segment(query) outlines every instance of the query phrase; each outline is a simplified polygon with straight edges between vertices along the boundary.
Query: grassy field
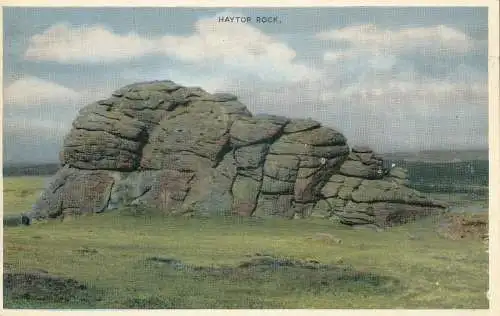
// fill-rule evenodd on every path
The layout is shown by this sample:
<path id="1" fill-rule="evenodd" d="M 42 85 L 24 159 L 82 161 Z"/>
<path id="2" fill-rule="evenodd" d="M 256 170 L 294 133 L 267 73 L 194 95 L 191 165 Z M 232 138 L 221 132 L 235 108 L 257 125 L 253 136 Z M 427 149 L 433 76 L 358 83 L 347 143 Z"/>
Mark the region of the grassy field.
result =
<path id="1" fill-rule="evenodd" d="M 25 211 L 30 210 L 40 193 L 44 188 L 48 178 L 41 176 L 28 176 L 24 177 L 3 177 L 3 197 L 4 201 L 3 210 L 3 215 L 15 215 Z"/>
<path id="2" fill-rule="evenodd" d="M 23 295 L 16 296 L 4 289 L 4 308 L 489 308 L 485 294 L 488 286 L 488 256 L 485 245 L 478 239 L 449 240 L 436 232 L 441 218 L 428 218 L 422 221 L 380 232 L 367 229 L 354 229 L 324 220 L 279 220 L 166 218 L 145 214 L 132 214 L 124 211 L 88 216 L 65 222 L 53 221 L 26 227 L 4 227 L 4 267 L 8 272 L 43 270 L 48 274 L 77 280 L 88 287 L 70 288 L 45 282 L 24 290 Z M 4 214 L 16 214 L 30 208 L 46 180 L 41 177 L 4 178 Z M 446 199 L 465 209 L 485 209 L 484 201 L 470 201 L 462 196 L 441 194 L 441 198 Z"/>

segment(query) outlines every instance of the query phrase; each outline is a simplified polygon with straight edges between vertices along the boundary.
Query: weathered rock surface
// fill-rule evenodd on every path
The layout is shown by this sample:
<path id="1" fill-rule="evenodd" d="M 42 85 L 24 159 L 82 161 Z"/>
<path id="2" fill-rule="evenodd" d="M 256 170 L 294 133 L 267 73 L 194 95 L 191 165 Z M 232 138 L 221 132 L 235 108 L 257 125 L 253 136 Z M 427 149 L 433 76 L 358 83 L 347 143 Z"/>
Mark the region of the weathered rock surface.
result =
<path id="1" fill-rule="evenodd" d="M 443 210 L 445 206 L 425 198 L 418 192 L 407 187 L 407 177 L 404 169 L 384 170 L 381 158 L 368 147 L 355 147 L 350 150 L 345 137 L 339 132 L 308 119 L 292 119 L 269 115 L 252 116 L 245 106 L 232 94 L 210 94 L 200 88 L 182 87 L 169 80 L 132 84 L 115 91 L 110 98 L 92 103 L 81 110 L 65 140 L 60 157 L 63 165 L 30 211 L 24 215 L 30 219 L 53 218 L 70 214 L 98 213 L 132 205 L 145 205 L 165 214 L 228 215 L 298 218 L 313 216 L 326 218 L 337 217 L 343 223 L 351 225 L 364 224 L 391 225 Z"/>

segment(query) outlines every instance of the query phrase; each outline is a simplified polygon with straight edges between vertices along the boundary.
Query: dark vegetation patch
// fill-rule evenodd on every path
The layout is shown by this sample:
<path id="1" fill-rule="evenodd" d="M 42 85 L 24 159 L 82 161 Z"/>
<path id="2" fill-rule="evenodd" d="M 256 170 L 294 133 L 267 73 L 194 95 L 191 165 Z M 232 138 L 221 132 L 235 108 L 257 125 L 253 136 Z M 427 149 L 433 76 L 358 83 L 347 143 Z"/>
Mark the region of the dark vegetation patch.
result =
<path id="1" fill-rule="evenodd" d="M 120 306 L 120 308 L 133 309 L 170 309 L 175 308 L 175 305 L 171 303 L 167 298 L 157 295 L 151 295 L 147 296 L 139 296 L 126 299 L 123 303 L 123 306 Z"/>
<path id="2" fill-rule="evenodd" d="M 39 271 L 21 272 L 4 272 L 3 277 L 4 295 L 4 305 L 9 305 L 5 301 L 24 302 L 28 305 L 35 303 L 53 303 L 57 304 L 61 303 L 92 304 L 98 300 L 96 293 L 85 285 L 75 280 L 56 276 L 49 274 L 45 271 L 37 270 Z"/>
<path id="3" fill-rule="evenodd" d="M 198 266 L 187 264 L 177 259 L 165 257 L 152 257 L 145 259 L 149 268 L 160 269 L 165 276 L 172 273 L 181 274 L 186 278 L 210 282 L 227 281 L 227 284 L 234 284 L 236 289 L 237 284 L 246 283 L 258 284 L 258 286 L 269 287 L 269 285 L 278 286 L 282 295 L 298 291 L 314 293 L 335 292 L 341 293 L 350 292 L 357 292 L 361 294 L 381 295 L 401 290 L 401 284 L 398 279 L 380 275 L 366 271 L 357 270 L 352 267 L 327 264 L 323 264 L 316 260 L 298 260 L 287 258 L 279 258 L 266 254 L 257 253 L 234 265 L 212 266 Z"/>
<path id="4" fill-rule="evenodd" d="M 76 253 L 84 256 L 98 254 L 98 250 L 97 250 L 93 248 L 86 247 L 82 247 L 74 251 L 76 252 Z"/>

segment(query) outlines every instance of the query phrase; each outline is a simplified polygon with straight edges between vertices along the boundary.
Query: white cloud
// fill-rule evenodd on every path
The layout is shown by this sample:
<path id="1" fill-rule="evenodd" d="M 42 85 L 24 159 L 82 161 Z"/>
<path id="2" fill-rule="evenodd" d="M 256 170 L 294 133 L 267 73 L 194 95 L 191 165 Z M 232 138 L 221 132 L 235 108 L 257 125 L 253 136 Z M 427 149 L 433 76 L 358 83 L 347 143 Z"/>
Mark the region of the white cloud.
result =
<path id="1" fill-rule="evenodd" d="M 17 117 L 15 118 L 9 118 L 5 119 L 4 124 L 4 128 L 12 132 L 12 133 L 25 135 L 29 134 L 33 134 L 34 130 L 38 135 L 54 135 L 59 136 L 63 135 L 68 132 L 71 125 L 71 120 L 58 121 L 48 120 L 41 120 L 26 118 L 21 118 Z"/>
<path id="2" fill-rule="evenodd" d="M 45 90 L 47 100 L 56 100 L 55 104 L 62 104 L 75 97 L 75 93 L 88 99 L 108 95 L 110 91 L 126 82 L 162 79 L 170 79 L 184 85 L 201 87 L 208 91 L 226 91 L 236 93 L 253 113 L 266 113 L 296 117 L 312 117 L 331 127 L 338 128 L 348 137 L 351 145 L 365 143 L 380 151 L 439 148 L 445 146 L 468 146 L 487 145 L 487 75 L 462 64 L 438 80 L 421 74 L 416 70 L 411 58 L 400 59 L 402 55 L 434 54 L 442 57 L 473 53 L 475 42 L 463 33 L 446 26 L 384 30 L 371 25 L 350 27 L 321 33 L 316 37 L 329 41 L 346 41 L 351 45 L 342 50 L 324 51 L 325 64 L 313 69 L 297 62 L 295 50 L 286 43 L 263 33 L 250 25 L 217 23 L 214 18 L 204 18 L 196 23 L 192 34 L 185 36 L 167 35 L 155 38 L 146 38 L 131 33 L 124 35 L 116 34 L 102 26 L 72 28 L 67 25 L 56 26 L 32 39 L 27 57 L 64 63 L 88 63 L 104 61 L 110 62 L 150 54 L 164 55 L 183 62 L 178 64 L 155 65 L 138 73 L 135 68 L 121 72 L 120 81 L 104 90 L 96 88 L 77 91 L 32 79 L 27 83 L 16 83 L 7 88 L 22 101 L 15 104 L 33 104 L 25 99 L 35 100 Z M 31 82 L 39 83 L 39 92 L 28 92 L 28 97 L 22 93 L 31 89 Z M 44 129 L 35 124 L 31 128 Z"/>
<path id="3" fill-rule="evenodd" d="M 248 24 L 217 23 L 214 17 L 198 20 L 195 26 L 196 33 L 188 37 L 166 36 L 161 39 L 163 51 L 166 55 L 174 56 L 180 60 L 191 62 L 199 62 L 218 61 L 227 66 L 231 66 L 260 74 L 262 78 L 277 79 L 281 81 L 295 81 L 316 78 L 317 73 L 305 66 L 294 62 L 297 53 L 285 43 L 280 42 Z M 235 15 L 229 12 L 219 14 L 225 16 Z"/>
<path id="4" fill-rule="evenodd" d="M 79 90 L 75 90 L 56 83 L 31 76 L 19 76 L 19 79 L 8 85 L 4 90 L 4 100 L 3 117 L 4 161 L 12 161 L 19 162 L 26 161 L 30 162 L 57 161 L 63 138 L 69 131 L 79 109 L 83 106 L 104 96 L 109 96 L 110 91 L 109 87 L 99 88 L 91 87 Z"/>
<path id="5" fill-rule="evenodd" d="M 83 88 L 78 90 L 72 89 L 58 83 L 31 76 L 20 76 L 20 78 L 14 81 L 4 89 L 4 102 L 7 109 L 19 110 L 28 109 L 42 111 L 49 110 L 58 111 L 66 109 L 77 109 L 84 105 L 102 98 L 108 97 L 111 92 L 117 88 L 112 85 L 105 85 L 99 86 L 94 82 Z"/>
<path id="6" fill-rule="evenodd" d="M 68 24 L 58 24 L 49 28 L 42 33 L 33 36 L 30 40 L 30 44 L 24 58 L 38 60 L 55 61 L 67 64 L 113 62 L 151 54 L 164 55 L 185 62 L 200 64 L 211 62 L 221 63 L 226 67 L 232 67 L 242 71 L 258 73 L 263 79 L 279 81 L 295 81 L 316 78 L 318 74 L 306 66 L 294 62 L 297 53 L 285 43 L 281 42 L 253 27 L 246 24 L 217 23 L 216 17 L 207 17 L 197 21 L 195 25 L 195 32 L 187 36 L 166 35 L 161 37 L 151 38 L 142 37 L 134 33 L 122 35 L 114 33 L 103 25 L 72 27 Z M 235 15 L 230 12 L 224 12 L 220 15 Z"/>
<path id="7" fill-rule="evenodd" d="M 39 78 L 28 76 L 22 78 L 15 81 L 4 89 L 4 99 L 6 106 L 13 106 L 21 108 L 25 108 L 36 107 L 44 104 L 48 105 L 53 104 L 63 104 L 65 103 L 69 105 L 74 104 L 81 97 L 80 93 L 74 90 L 49 81 L 43 80 Z"/>
<path id="8" fill-rule="evenodd" d="M 464 33 L 449 26 L 439 25 L 428 27 L 409 27 L 396 30 L 386 29 L 382 29 L 372 24 L 367 24 L 363 25 L 358 25 L 322 32 L 317 34 L 315 38 L 326 41 L 342 41 L 347 42 L 351 45 L 348 49 L 324 52 L 324 61 L 338 61 L 356 55 L 367 53 L 386 56 L 389 55 L 397 55 L 407 53 L 415 54 L 434 55 L 465 54 L 475 49 L 475 43 L 473 39 Z"/>
<path id="9" fill-rule="evenodd" d="M 413 71 L 400 76 L 389 69 L 382 70 L 368 67 L 358 74 L 352 82 L 342 83 L 344 79 L 336 67 L 325 68 L 323 77 L 317 81 L 282 84 L 272 84 L 233 78 L 232 86 L 226 84 L 226 89 L 239 95 L 253 113 L 266 113 L 296 117 L 310 117 L 319 121 L 328 126 L 340 129 L 346 136 L 351 144 L 366 144 L 381 152 L 446 148 L 463 149 L 469 147 L 487 146 L 487 134 L 488 96 L 487 85 L 481 81 L 475 83 L 453 80 L 439 80 L 427 77 Z M 463 77 L 462 73 L 455 77 Z"/>
<path id="10" fill-rule="evenodd" d="M 342 43 L 343 49 L 324 51 L 325 71 L 340 74 L 331 78 L 327 86 L 337 83 L 340 87 L 334 91 L 326 88 L 320 92 L 320 102 L 334 104 L 344 111 L 348 106 L 350 114 L 336 113 L 337 117 L 344 117 L 340 121 L 333 115 L 329 116 L 341 126 L 350 140 L 372 144 L 380 150 L 415 150 L 454 146 L 462 147 L 487 145 L 487 75 L 468 66 L 460 65 L 440 78 L 423 75 L 415 69 L 415 63 L 410 62 L 417 56 L 431 57 L 440 56 L 440 67 L 450 67 L 445 58 L 473 54 L 484 47 L 462 32 L 447 26 L 418 27 L 397 29 L 382 29 L 374 25 L 356 25 L 317 34 L 315 38 L 335 44 Z M 353 122 L 361 122 L 367 129 L 362 129 L 352 126 Z"/>
<path id="11" fill-rule="evenodd" d="M 66 23 L 59 23 L 48 28 L 43 33 L 34 35 L 30 40 L 29 46 L 25 53 L 25 58 L 34 60 L 55 61 L 62 63 L 73 64 L 83 62 L 93 63 L 110 62 L 139 57 L 152 52 L 155 50 L 154 41 L 142 38 L 136 34 L 132 33 L 121 35 L 116 34 L 106 27 L 102 25 L 72 27 Z"/>
<path id="12" fill-rule="evenodd" d="M 89 88 L 78 91 L 64 86 L 57 83 L 30 76 L 21 76 L 21 78 L 13 82 L 4 89 L 4 107 L 3 111 L 4 119 L 4 128 L 7 134 L 14 136 L 21 136 L 25 137 L 36 135 L 43 138 L 50 139 L 55 139 L 60 138 L 69 131 L 72 122 L 80 108 L 87 104 L 96 100 L 103 95 L 102 89 Z M 110 91 L 106 91 L 105 95 L 109 95 Z"/>

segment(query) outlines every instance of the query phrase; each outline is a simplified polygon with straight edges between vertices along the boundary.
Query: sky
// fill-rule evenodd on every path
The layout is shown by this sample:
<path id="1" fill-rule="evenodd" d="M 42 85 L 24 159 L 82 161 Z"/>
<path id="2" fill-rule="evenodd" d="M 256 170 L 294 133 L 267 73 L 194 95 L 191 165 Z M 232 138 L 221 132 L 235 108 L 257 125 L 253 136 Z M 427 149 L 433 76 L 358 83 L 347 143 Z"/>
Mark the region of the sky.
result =
<path id="1" fill-rule="evenodd" d="M 198 86 L 209 92 L 228 92 L 237 95 L 252 113 L 284 115 L 293 118 L 311 118 L 346 135 L 349 145 L 367 145 L 382 153 L 405 151 L 487 149 L 488 118 L 487 63 L 488 40 L 487 8 L 429 8 L 377 7 L 339 8 L 107 8 L 4 8 L 4 45 L 3 162 L 56 162 L 64 139 L 79 109 L 94 101 L 106 98 L 117 88 L 135 82 L 167 79 L 186 86 Z M 218 22 L 218 17 L 243 16 L 253 18 L 249 23 Z M 256 23 L 257 17 L 277 17 L 277 23 Z"/>

